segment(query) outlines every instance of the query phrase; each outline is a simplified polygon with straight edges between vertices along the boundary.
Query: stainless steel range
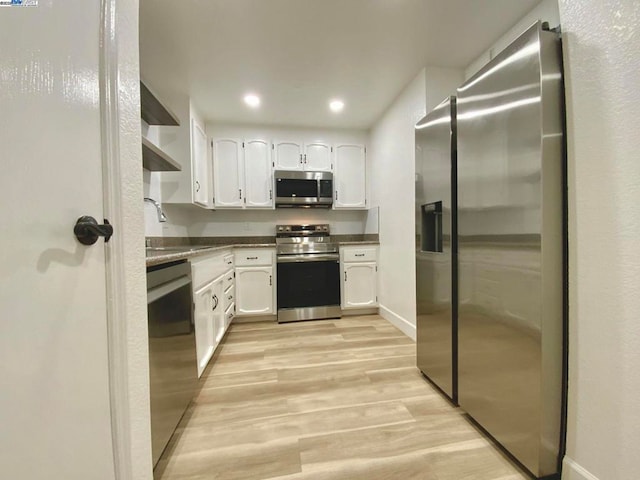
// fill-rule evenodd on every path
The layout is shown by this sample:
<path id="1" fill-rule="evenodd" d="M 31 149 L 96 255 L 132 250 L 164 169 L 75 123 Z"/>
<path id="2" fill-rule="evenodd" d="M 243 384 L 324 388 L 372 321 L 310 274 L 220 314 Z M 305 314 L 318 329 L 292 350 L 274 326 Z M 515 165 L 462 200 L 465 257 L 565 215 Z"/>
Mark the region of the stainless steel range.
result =
<path id="1" fill-rule="evenodd" d="M 341 317 L 340 300 L 340 277 L 338 244 L 331 241 L 329 225 L 276 225 L 277 262 L 277 298 L 279 323 L 306 320 L 311 320 Z"/>

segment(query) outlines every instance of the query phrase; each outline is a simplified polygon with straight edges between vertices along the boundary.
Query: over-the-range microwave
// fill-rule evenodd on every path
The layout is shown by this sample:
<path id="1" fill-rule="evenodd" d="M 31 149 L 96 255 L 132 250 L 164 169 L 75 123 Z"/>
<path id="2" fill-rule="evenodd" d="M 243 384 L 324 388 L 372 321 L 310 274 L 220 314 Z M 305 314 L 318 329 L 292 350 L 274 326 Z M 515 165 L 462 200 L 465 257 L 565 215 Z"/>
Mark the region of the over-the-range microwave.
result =
<path id="1" fill-rule="evenodd" d="M 276 195 L 275 196 L 276 207 L 280 208 L 285 207 L 300 207 L 304 208 L 315 207 L 323 207 L 327 208 L 331 207 L 333 200 L 333 174 L 329 172 L 305 171 L 290 171 L 276 170 L 274 173 Z"/>

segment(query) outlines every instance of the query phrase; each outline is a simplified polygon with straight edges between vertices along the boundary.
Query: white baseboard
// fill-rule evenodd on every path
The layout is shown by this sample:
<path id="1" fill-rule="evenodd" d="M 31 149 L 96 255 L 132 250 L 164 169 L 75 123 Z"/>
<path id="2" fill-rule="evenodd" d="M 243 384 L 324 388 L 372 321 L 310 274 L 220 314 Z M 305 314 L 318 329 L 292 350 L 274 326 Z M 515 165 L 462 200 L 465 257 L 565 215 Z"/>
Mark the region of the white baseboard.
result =
<path id="1" fill-rule="evenodd" d="M 565 456 L 563 460 L 563 467 L 562 480 L 599 480 L 598 478 L 579 465 L 574 460 L 567 456 Z"/>
<path id="2" fill-rule="evenodd" d="M 412 339 L 412 340 L 416 341 L 416 327 L 404 318 L 398 315 L 394 312 L 382 305 L 379 305 L 379 314 L 399 329 L 406 335 Z"/>

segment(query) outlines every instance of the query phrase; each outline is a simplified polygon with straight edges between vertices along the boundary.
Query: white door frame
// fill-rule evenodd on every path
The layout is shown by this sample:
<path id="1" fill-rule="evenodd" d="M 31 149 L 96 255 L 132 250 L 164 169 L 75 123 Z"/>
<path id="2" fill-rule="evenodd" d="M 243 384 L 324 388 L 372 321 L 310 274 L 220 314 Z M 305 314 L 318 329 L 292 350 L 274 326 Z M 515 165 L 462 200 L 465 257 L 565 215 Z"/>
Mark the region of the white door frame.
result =
<path id="1" fill-rule="evenodd" d="M 139 0 L 101 0 L 100 59 L 100 87 L 104 214 L 114 225 L 114 235 L 106 246 L 106 277 L 109 380 L 114 467 L 117 480 L 143 480 L 152 478 L 150 422 L 145 266 L 141 147 L 140 143 L 139 50 L 138 38 L 139 24 Z"/>

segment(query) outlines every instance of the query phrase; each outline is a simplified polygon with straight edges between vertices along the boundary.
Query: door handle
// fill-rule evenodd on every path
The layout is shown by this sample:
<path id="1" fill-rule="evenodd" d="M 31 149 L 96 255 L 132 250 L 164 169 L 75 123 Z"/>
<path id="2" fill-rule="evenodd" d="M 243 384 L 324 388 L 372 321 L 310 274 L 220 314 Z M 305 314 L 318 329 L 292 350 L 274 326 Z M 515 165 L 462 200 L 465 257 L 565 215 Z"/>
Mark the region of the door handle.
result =
<path id="1" fill-rule="evenodd" d="M 270 275 L 269 278 L 269 285 L 272 286 L 272 275 Z"/>
<path id="2" fill-rule="evenodd" d="M 346 283 L 347 279 L 347 271 L 345 271 L 344 274 L 344 280 Z"/>
<path id="3" fill-rule="evenodd" d="M 74 234 L 80 243 L 87 245 L 91 245 L 95 244 L 100 236 L 105 237 L 105 243 L 108 242 L 113 234 L 113 227 L 106 218 L 103 225 L 97 223 L 96 219 L 90 216 L 82 216 L 77 221 L 74 227 Z"/>
<path id="4" fill-rule="evenodd" d="M 199 192 L 201 187 L 199 181 L 196 180 L 195 183 L 196 188 L 196 192 Z"/>

